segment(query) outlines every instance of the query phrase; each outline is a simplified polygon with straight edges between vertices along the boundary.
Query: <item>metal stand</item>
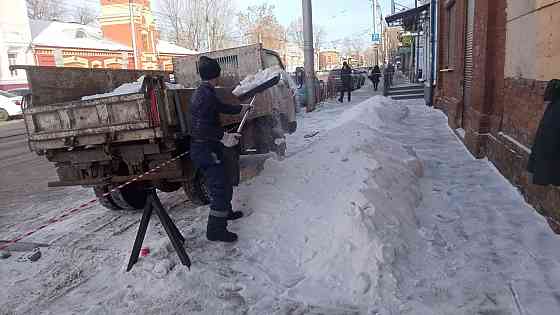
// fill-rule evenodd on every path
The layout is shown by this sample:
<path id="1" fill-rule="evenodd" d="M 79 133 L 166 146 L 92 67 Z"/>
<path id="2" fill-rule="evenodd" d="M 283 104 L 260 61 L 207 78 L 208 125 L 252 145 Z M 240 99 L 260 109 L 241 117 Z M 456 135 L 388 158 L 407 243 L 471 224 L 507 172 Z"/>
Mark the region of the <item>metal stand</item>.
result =
<path id="1" fill-rule="evenodd" d="M 185 240 L 177 227 L 173 222 L 164 208 L 156 192 L 155 188 L 147 188 L 148 194 L 146 205 L 143 211 L 143 215 L 139 227 L 127 268 L 127 272 L 131 270 L 133 266 L 138 260 L 141 248 L 152 213 L 153 209 L 158 216 L 182 264 L 188 267 L 190 271 L 191 262 L 183 246 Z"/>

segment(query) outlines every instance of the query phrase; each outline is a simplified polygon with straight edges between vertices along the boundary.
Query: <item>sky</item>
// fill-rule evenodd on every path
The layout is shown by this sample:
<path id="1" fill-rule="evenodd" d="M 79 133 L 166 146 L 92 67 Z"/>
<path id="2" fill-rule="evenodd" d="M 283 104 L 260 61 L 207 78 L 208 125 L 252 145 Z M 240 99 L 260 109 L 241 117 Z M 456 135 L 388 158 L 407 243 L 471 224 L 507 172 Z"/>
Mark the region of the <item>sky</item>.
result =
<path id="1" fill-rule="evenodd" d="M 331 46 L 330 42 L 343 39 L 347 37 L 352 39 L 359 38 L 366 43 L 370 42 L 372 30 L 372 9 L 371 0 L 312 0 L 314 24 L 320 25 L 325 31 L 326 35 L 325 46 Z M 245 10 L 248 6 L 266 3 L 274 5 L 277 18 L 282 25 L 287 26 L 294 20 L 302 15 L 302 0 L 232 0 L 240 11 Z M 93 8 L 99 9 L 99 0 L 55 0 L 62 1 L 71 9 L 75 7 L 81 2 Z M 390 14 L 390 0 L 378 0 L 382 8 L 384 17 Z M 396 0 L 396 3 L 401 4 L 398 8 L 403 6 L 414 7 L 414 0 Z M 157 7 L 157 0 L 151 0 L 153 7 Z"/>
<path id="2" fill-rule="evenodd" d="M 369 41 L 371 37 L 372 29 L 372 6 L 370 0 L 312 0 L 314 24 L 321 25 L 326 32 L 328 41 L 340 40 L 346 37 L 352 38 L 358 36 L 363 37 L 364 40 Z M 235 0 L 238 9 L 242 9 L 252 5 L 265 3 L 272 4 L 276 7 L 276 14 L 281 24 L 286 26 L 292 21 L 302 15 L 302 0 Z M 379 0 L 384 16 L 390 15 L 390 0 Z M 414 0 L 397 0 L 396 2 L 409 7 L 414 7 Z"/>

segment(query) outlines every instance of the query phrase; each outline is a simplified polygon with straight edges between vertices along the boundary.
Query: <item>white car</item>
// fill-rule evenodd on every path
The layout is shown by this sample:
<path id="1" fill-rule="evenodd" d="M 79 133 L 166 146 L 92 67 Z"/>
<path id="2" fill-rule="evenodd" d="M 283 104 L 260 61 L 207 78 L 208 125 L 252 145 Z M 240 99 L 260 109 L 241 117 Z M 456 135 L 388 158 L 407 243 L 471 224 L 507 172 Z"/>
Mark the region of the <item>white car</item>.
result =
<path id="1" fill-rule="evenodd" d="M 12 117 L 22 115 L 21 97 L 2 91 L 0 91 L 0 121 L 5 121 Z"/>

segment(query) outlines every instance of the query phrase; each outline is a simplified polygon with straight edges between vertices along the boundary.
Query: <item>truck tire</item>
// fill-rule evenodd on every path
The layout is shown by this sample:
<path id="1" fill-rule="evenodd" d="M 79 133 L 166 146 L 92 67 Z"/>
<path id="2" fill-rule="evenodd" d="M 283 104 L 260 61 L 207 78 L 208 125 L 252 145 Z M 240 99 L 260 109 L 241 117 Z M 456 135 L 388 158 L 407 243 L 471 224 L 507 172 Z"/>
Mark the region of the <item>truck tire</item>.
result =
<path id="1" fill-rule="evenodd" d="M 111 192 L 111 196 L 115 204 L 124 210 L 139 210 L 144 209 L 147 199 L 147 192 L 143 184 L 138 182 L 134 182 L 121 189 L 116 190 Z"/>
<path id="2" fill-rule="evenodd" d="M 185 193 L 192 203 L 199 206 L 208 205 L 210 202 L 210 196 L 208 187 L 206 179 L 202 172 L 197 172 L 196 176 L 192 181 L 183 183 L 183 188 Z"/>
<path id="3" fill-rule="evenodd" d="M 5 109 L 1 108 L 0 109 L 0 121 L 7 121 L 9 118 L 9 114 Z"/>
<path id="4" fill-rule="evenodd" d="M 109 188 L 108 184 L 103 186 L 95 186 L 93 189 L 95 196 L 96 196 L 99 203 L 106 208 L 115 211 L 124 210 L 118 206 L 114 201 L 112 198 L 111 194 L 104 196 L 108 191 L 109 193 Z"/>

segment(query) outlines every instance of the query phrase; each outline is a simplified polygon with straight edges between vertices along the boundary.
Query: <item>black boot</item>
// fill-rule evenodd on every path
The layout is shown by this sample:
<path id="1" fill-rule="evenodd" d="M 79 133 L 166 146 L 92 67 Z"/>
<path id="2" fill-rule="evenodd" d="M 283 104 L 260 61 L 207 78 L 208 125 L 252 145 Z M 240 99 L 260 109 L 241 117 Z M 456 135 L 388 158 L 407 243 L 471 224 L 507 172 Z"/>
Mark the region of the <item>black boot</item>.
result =
<path id="1" fill-rule="evenodd" d="M 230 221 L 236 220 L 243 217 L 244 215 L 245 214 L 241 211 L 230 211 L 228 215 L 227 220 L 232 220 Z"/>
<path id="2" fill-rule="evenodd" d="M 238 238 L 237 234 L 227 231 L 227 218 L 222 218 L 209 215 L 208 219 L 207 232 L 207 239 L 210 241 L 218 241 L 231 243 L 237 241 Z"/>

